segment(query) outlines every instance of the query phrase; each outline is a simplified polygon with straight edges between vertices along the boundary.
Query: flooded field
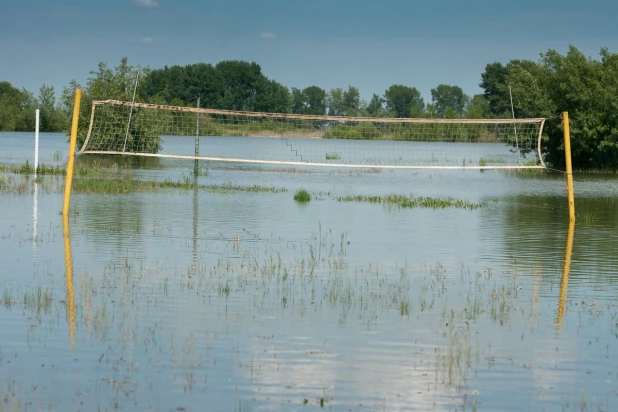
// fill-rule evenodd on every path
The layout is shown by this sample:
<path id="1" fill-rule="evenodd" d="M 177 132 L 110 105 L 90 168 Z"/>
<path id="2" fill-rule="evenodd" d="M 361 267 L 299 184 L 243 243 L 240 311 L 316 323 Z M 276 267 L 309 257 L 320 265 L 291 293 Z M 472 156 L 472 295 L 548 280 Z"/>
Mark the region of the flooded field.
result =
<path id="1" fill-rule="evenodd" d="M 33 156 L 31 135 L 0 133 L 0 297 L 0 411 L 139 410 L 184 411 L 334 410 L 371 411 L 417 410 L 426 411 L 618 410 L 618 177 L 606 174 L 575 174 L 577 223 L 569 226 L 564 174 L 557 172 L 370 170 L 252 166 L 200 163 L 200 175 L 194 179 L 192 161 L 163 161 L 145 168 L 113 168 L 78 158 L 78 167 L 94 169 L 92 174 L 76 175 L 68 222 L 61 217 L 64 175 L 35 176 L 10 171 Z M 63 166 L 68 145 L 63 135 L 50 134 L 41 136 L 41 163 Z M 268 150 L 271 139 L 234 140 L 248 151 Z M 312 201 L 300 204 L 293 197 L 299 189 L 307 189 Z"/>

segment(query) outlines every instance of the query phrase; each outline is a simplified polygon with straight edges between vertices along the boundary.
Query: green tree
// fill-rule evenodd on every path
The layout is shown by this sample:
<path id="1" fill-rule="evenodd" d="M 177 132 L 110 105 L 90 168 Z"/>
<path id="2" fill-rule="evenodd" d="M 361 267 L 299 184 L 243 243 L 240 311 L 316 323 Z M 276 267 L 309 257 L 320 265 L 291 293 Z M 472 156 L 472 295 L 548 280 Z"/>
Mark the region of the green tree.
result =
<path id="1" fill-rule="evenodd" d="M 450 107 L 447 107 L 443 114 L 443 118 L 448 119 L 455 119 L 459 118 L 459 116 L 457 112 L 453 108 L 449 106 Z"/>
<path id="2" fill-rule="evenodd" d="M 369 115 L 369 116 L 378 117 L 380 113 L 384 110 L 383 106 L 385 101 L 382 97 L 374 93 L 370 101 L 367 105 L 366 110 Z"/>
<path id="3" fill-rule="evenodd" d="M 24 89 L 20 90 L 14 87 L 11 83 L 2 81 L 0 84 L 0 131 L 32 131 L 35 127 L 35 112 L 37 104 L 36 100 L 30 92 Z"/>
<path id="4" fill-rule="evenodd" d="M 40 131 L 45 132 L 55 132 L 64 130 L 67 126 L 67 120 L 68 120 L 59 104 L 56 103 L 55 91 L 53 86 L 48 86 L 44 84 L 39 90 L 38 100 L 40 112 Z"/>
<path id="5" fill-rule="evenodd" d="M 516 118 L 553 117 L 557 110 L 551 99 L 547 89 L 548 85 L 547 82 L 551 79 L 551 75 L 546 67 L 542 64 L 538 64 L 534 62 L 517 60 L 509 62 L 507 66 L 508 73 L 506 81 L 507 84 L 503 86 L 505 92 L 509 93 L 509 105 L 512 94 L 512 111 L 508 112 L 511 117 L 514 110 Z"/>
<path id="6" fill-rule="evenodd" d="M 436 108 L 433 104 L 427 104 L 426 109 L 425 116 L 428 118 L 437 118 L 438 116 Z"/>
<path id="7" fill-rule="evenodd" d="M 292 88 L 291 101 L 292 101 L 291 108 L 291 112 L 295 114 L 300 114 L 304 113 L 305 99 L 302 90 L 296 88 Z"/>
<path id="8" fill-rule="evenodd" d="M 512 116 L 512 108 L 515 112 L 515 117 L 519 118 L 526 117 L 537 117 L 539 113 L 534 116 L 528 116 L 521 110 L 525 110 L 523 106 L 515 104 L 516 96 L 522 97 L 522 93 L 515 93 L 514 87 L 523 85 L 520 83 L 525 77 L 529 80 L 535 79 L 534 82 L 544 81 L 544 73 L 545 69 L 540 65 L 530 60 L 510 60 L 506 66 L 499 63 L 493 63 L 486 66 L 485 72 L 481 75 L 482 79 L 480 86 L 485 90 L 484 95 L 489 105 L 489 110 L 494 117 L 501 118 L 508 118 Z M 513 109 L 511 106 L 511 94 L 513 94 Z M 517 92 L 522 92 L 521 86 Z"/>
<path id="9" fill-rule="evenodd" d="M 511 117 L 509 87 L 512 91 L 514 112 L 516 117 L 547 117 L 543 133 L 542 150 L 546 161 L 556 167 L 563 167 L 564 161 L 563 129 L 558 114 L 563 111 L 568 111 L 570 115 L 571 142 L 573 166 L 577 168 L 618 168 L 618 113 L 618 59 L 618 55 L 601 48 L 600 59 L 589 58 L 572 45 L 564 56 L 552 49 L 542 54 L 538 62 L 523 60 L 512 60 L 506 66 L 496 63 L 487 66 L 481 86 L 485 88 L 484 96 L 488 99 L 489 110 L 494 116 Z"/>
<path id="10" fill-rule="evenodd" d="M 64 87 L 59 100 L 58 105 L 59 109 L 63 112 L 64 116 L 72 121 L 72 117 L 74 101 L 74 97 L 76 89 L 80 89 L 83 87 L 74 79 L 69 82 L 69 87 Z M 66 123 L 64 131 L 70 130 L 71 125 Z M 82 103 L 80 112 L 83 109 L 84 103 Z M 80 121 L 81 119 L 81 112 L 80 114 Z"/>
<path id="11" fill-rule="evenodd" d="M 538 84 L 548 96 L 546 112 L 554 114 L 546 123 L 547 138 L 544 142 L 548 160 L 555 165 L 562 165 L 564 161 L 563 131 L 561 124 L 555 117 L 557 112 L 568 111 L 570 116 L 570 124 L 572 140 L 572 158 L 574 167 L 589 168 L 605 168 L 618 169 L 618 83 L 618 54 L 609 52 L 605 47 L 600 50 L 600 60 L 590 59 L 572 45 L 566 54 L 562 55 L 554 50 L 542 54 L 540 63 L 546 71 L 547 78 Z"/>
<path id="12" fill-rule="evenodd" d="M 260 67 L 257 63 L 250 63 L 242 61 L 223 61 L 214 66 L 222 80 L 222 97 L 220 103 L 219 108 L 229 110 L 242 110 L 255 111 L 256 101 L 257 96 L 265 90 L 266 83 Z"/>
<path id="13" fill-rule="evenodd" d="M 441 84 L 431 90 L 432 102 L 435 108 L 439 118 L 447 118 L 446 115 L 447 109 L 450 108 L 459 116 L 463 115 L 465 111 L 467 101 L 467 97 L 461 87 Z M 452 113 L 448 114 L 452 116 Z"/>
<path id="14" fill-rule="evenodd" d="M 302 90 L 292 87 L 291 100 L 291 112 L 295 114 L 324 115 L 326 114 L 327 104 L 327 93 L 322 89 L 316 86 L 310 86 Z"/>
<path id="15" fill-rule="evenodd" d="M 341 88 L 335 88 L 330 91 L 326 97 L 326 104 L 328 108 L 328 115 L 333 116 L 341 116 L 345 114 L 345 106 L 343 94 L 345 94 Z"/>
<path id="16" fill-rule="evenodd" d="M 289 112 L 291 105 L 291 96 L 288 88 L 273 80 L 264 79 L 265 85 L 261 88 L 262 92 L 256 96 L 256 101 L 254 109 L 255 111 L 264 112 L 287 113 Z"/>
<path id="17" fill-rule="evenodd" d="M 0 131 L 15 131 L 17 126 L 18 120 L 21 114 L 20 103 L 22 99 L 21 93 L 19 89 L 13 87 L 11 83 L 3 81 L 4 82 L 0 82 Z"/>
<path id="18" fill-rule="evenodd" d="M 54 131 L 55 113 L 55 107 L 56 103 L 55 98 L 55 92 L 53 86 L 48 86 L 44 84 L 39 90 L 39 96 L 38 96 L 40 111 L 40 131 L 45 132 Z"/>
<path id="19" fill-rule="evenodd" d="M 99 121 L 107 122 L 109 127 L 102 129 L 104 134 L 90 140 L 89 149 L 96 150 L 107 150 L 110 142 L 126 141 L 126 151 L 132 152 L 157 153 L 161 148 L 161 135 L 164 130 L 157 130 L 157 125 L 166 113 L 158 113 L 148 110 L 133 110 L 129 124 L 129 110 L 123 111 L 108 107 L 99 111 Z M 80 112 L 77 142 L 78 149 L 83 145 L 88 131 L 93 101 L 113 99 L 127 101 L 132 101 L 138 70 L 147 77 L 149 70 L 130 66 L 126 57 L 123 57 L 118 65 L 113 69 L 109 68 L 106 63 L 100 62 L 96 70 L 90 72 L 91 76 L 87 80 L 83 93 Z M 76 81 L 72 81 L 69 88 L 64 88 L 62 104 L 67 110 L 73 106 L 73 100 L 74 90 L 81 87 Z M 135 101 L 142 102 L 149 101 L 138 87 Z M 127 135 L 125 127 L 128 123 L 130 127 Z M 71 130 L 67 129 L 67 135 Z"/>
<path id="20" fill-rule="evenodd" d="M 361 103 L 359 89 L 353 86 L 348 86 L 348 90 L 343 92 L 343 113 L 348 116 L 354 116 L 358 115 L 360 108 Z"/>
<path id="21" fill-rule="evenodd" d="M 419 106 L 413 106 L 410 110 L 409 115 L 406 117 L 415 118 L 424 118 L 429 117 L 428 114 L 427 110 L 425 108 L 421 109 L 420 108 Z M 429 109 L 429 107 L 426 108 Z"/>
<path id="22" fill-rule="evenodd" d="M 262 74 L 261 67 L 256 63 L 234 60 L 219 62 L 215 67 L 209 64 L 201 63 L 184 66 L 166 66 L 162 69 L 152 70 L 145 82 L 144 89 L 147 95 L 168 104 L 175 99 L 179 99 L 187 105 L 194 106 L 199 95 L 201 107 L 220 109 L 288 113 L 292 105 L 292 97 L 288 88 Z"/>
<path id="23" fill-rule="evenodd" d="M 22 96 L 22 100 L 20 103 L 21 111 L 21 115 L 17 126 L 17 130 L 22 131 L 31 131 L 35 129 L 36 120 L 35 113 L 38 103 L 34 95 L 29 91 L 23 88 L 21 92 Z"/>
<path id="24" fill-rule="evenodd" d="M 483 94 L 478 94 L 470 98 L 466 110 L 465 117 L 471 119 L 477 119 L 490 118 L 491 116 L 489 105 L 487 100 Z"/>
<path id="25" fill-rule="evenodd" d="M 182 106 L 188 105 L 196 106 L 198 96 L 200 100 L 200 107 L 213 108 L 221 108 L 221 100 L 224 96 L 222 75 L 211 64 L 199 63 L 185 66 L 166 66 L 161 69 L 152 70 L 144 80 L 141 89 L 150 99 L 163 103 L 170 104 L 173 100 L 183 102 Z"/>
<path id="26" fill-rule="evenodd" d="M 392 111 L 395 113 L 395 117 L 400 118 L 408 117 L 413 109 L 419 112 L 423 112 L 425 107 L 423 98 L 422 98 L 420 93 L 416 88 L 400 85 L 392 85 L 386 90 L 384 94 L 386 106 L 387 109 Z"/>
<path id="27" fill-rule="evenodd" d="M 168 92 L 171 97 L 179 98 L 194 107 L 199 96 L 200 100 L 200 107 L 211 108 L 221 108 L 221 100 L 224 94 L 222 91 L 223 87 L 223 77 L 220 71 L 211 65 L 203 63 L 196 64 L 185 66 L 184 71 L 180 69 L 177 71 L 182 74 L 182 83 L 172 76 L 168 83 L 168 89 L 173 91 L 174 84 L 182 87 L 183 93 L 178 93 Z M 153 76 L 151 72 L 148 77 Z"/>
<path id="28" fill-rule="evenodd" d="M 485 70 L 481 75 L 481 82 L 479 86 L 484 89 L 484 96 L 488 103 L 490 112 L 497 117 L 504 117 L 506 112 L 507 114 L 510 108 L 508 90 L 504 90 L 505 86 L 507 82 L 508 70 L 502 63 L 496 62 L 486 65 Z"/>

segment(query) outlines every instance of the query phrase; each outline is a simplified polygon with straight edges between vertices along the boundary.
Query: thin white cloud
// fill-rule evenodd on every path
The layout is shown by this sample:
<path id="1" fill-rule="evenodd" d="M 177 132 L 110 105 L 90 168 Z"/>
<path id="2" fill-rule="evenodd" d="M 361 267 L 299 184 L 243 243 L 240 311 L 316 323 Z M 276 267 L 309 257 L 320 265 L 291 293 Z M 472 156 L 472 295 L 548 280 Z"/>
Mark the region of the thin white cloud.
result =
<path id="1" fill-rule="evenodd" d="M 159 7 L 158 1 L 154 0 L 133 0 L 133 3 L 137 6 L 143 8 L 155 8 Z"/>
<path id="2" fill-rule="evenodd" d="M 260 34 L 260 38 L 268 40 L 275 39 L 277 38 L 277 35 L 275 33 L 271 32 L 261 32 Z"/>
<path id="3" fill-rule="evenodd" d="M 150 37 L 146 36 L 148 37 L 144 37 L 141 39 L 141 43 L 144 44 L 149 45 L 153 45 L 154 43 L 154 38 Z"/>

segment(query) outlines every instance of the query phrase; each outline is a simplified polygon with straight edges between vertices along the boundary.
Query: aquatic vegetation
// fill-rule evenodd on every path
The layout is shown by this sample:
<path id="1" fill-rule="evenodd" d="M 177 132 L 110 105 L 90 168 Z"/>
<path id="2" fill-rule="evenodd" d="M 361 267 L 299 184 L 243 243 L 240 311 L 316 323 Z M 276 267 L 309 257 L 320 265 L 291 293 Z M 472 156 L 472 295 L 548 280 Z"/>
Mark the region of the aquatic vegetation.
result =
<path id="1" fill-rule="evenodd" d="M 43 289 L 40 284 L 34 292 L 25 292 L 22 303 L 24 307 L 33 311 L 38 314 L 42 312 L 49 313 L 51 309 L 51 304 L 53 300 L 51 291 L 47 289 Z"/>
<path id="2" fill-rule="evenodd" d="M 564 302 L 562 330 L 556 308 L 564 287 L 561 281 L 561 227 L 555 221 L 555 205 L 525 198 L 486 210 L 467 212 L 398 210 L 406 207 L 455 208 L 439 196 L 411 207 L 412 194 L 343 197 L 357 188 L 347 183 L 360 181 L 364 190 L 372 190 L 369 185 L 403 176 L 425 185 L 442 184 L 447 175 L 405 172 L 359 178 L 345 169 L 299 176 L 260 173 L 255 182 L 311 182 L 311 201 L 350 202 L 346 205 L 315 204 L 311 209 L 297 209 L 282 196 L 260 196 L 256 193 L 285 193 L 287 189 L 255 184 L 227 169 L 198 180 L 189 169 L 144 173 L 143 169 L 103 168 L 74 178 L 86 185 L 75 193 L 123 193 L 117 196 L 76 196 L 71 216 L 74 275 L 65 275 L 62 232 L 56 210 L 43 216 L 35 227 L 30 209 L 21 220 L 5 224 L 0 240 L 9 269 L 0 292 L 0 314 L 10 327 L 4 328 L 1 349 L 0 410 L 44 409 L 49 410 L 200 410 L 205 394 L 222 410 L 301 409 L 401 410 L 412 404 L 423 410 L 499 410 L 495 402 L 522 397 L 534 410 L 614 410 L 618 401 L 614 379 L 617 369 L 611 361 L 618 329 L 618 309 L 611 285 L 613 274 L 598 276 L 588 254 L 584 273 L 577 271 Z M 62 194 L 64 176 L 18 174 L 8 170 L 0 174 L 2 200 L 29 207 L 35 198 L 13 193 L 32 193 L 37 181 L 39 192 Z M 525 253 L 538 245 L 537 215 L 546 212 L 552 220 L 552 242 L 544 242 L 542 254 Z M 515 241 L 507 223 L 499 222 L 503 208 L 514 213 L 506 219 L 528 222 Z M 489 250 L 469 252 L 468 239 L 488 235 Z M 593 213 L 599 228 L 613 209 L 589 207 L 579 213 Z M 478 203 L 486 206 L 499 201 L 503 193 L 488 190 Z M 279 227 L 280 204 L 294 223 Z M 335 208 L 356 220 L 335 224 Z M 505 380 L 504 391 L 487 384 L 498 375 Z M 572 344 L 586 344 L 586 366 Z M 59 196 L 43 196 L 40 205 L 58 204 Z M 494 240 L 508 252 L 495 258 Z M 275 204 L 278 215 L 258 214 Z M 433 225 L 417 225 L 428 215 Z M 323 219 L 316 228 L 310 219 Z M 469 223 L 481 225 L 478 234 Z M 457 227 L 462 216 L 470 220 Z M 583 233 L 596 229 L 582 225 Z M 611 246 L 605 256 L 613 259 Z M 609 193 L 607 204 L 616 203 Z M 329 214 L 316 215 L 323 207 Z M 530 210 L 516 206 L 529 203 Z"/>
<path id="3" fill-rule="evenodd" d="M 1 174 L 0 177 L 0 191 L 7 193 L 12 193 L 21 194 L 28 193 L 32 191 L 32 185 L 29 179 L 16 179 L 14 175 Z"/>
<path id="4" fill-rule="evenodd" d="M 273 186 L 265 186 L 257 185 L 245 186 L 235 185 L 233 182 L 229 181 L 224 183 L 221 185 L 200 185 L 199 188 L 225 193 L 226 192 L 244 192 L 267 193 L 283 193 L 287 192 L 287 188 L 277 188 Z"/>
<path id="5" fill-rule="evenodd" d="M 503 266 L 497 274 L 492 268 L 472 269 L 462 265 L 460 274 L 444 263 L 392 262 L 360 263 L 348 234 L 324 230 L 321 225 L 306 238 L 282 241 L 243 229 L 232 236 L 200 231 L 198 253 L 192 261 L 170 263 L 166 257 L 148 259 L 126 252 L 109 255 L 102 267 L 89 264 L 74 278 L 74 310 L 70 305 L 71 293 L 58 295 L 38 281 L 18 289 L 5 285 L 1 304 L 3 309 L 22 308 L 31 320 L 44 327 L 33 327 L 29 338 L 34 342 L 65 333 L 73 316 L 78 352 L 69 355 L 72 364 L 85 374 L 94 367 L 99 373 L 96 383 L 85 380 L 74 397 L 86 407 L 97 401 L 103 407 L 121 409 L 152 405 L 147 376 L 157 373 L 172 377 L 176 405 L 194 405 L 195 395 L 217 385 L 211 377 L 218 364 L 232 372 L 240 389 L 260 388 L 250 395 L 231 399 L 225 405 L 243 410 L 275 404 L 302 404 L 326 408 L 349 404 L 347 387 L 333 389 L 329 372 L 343 364 L 358 371 L 359 381 L 387 380 L 389 386 L 355 396 L 370 409 L 397 409 L 397 395 L 375 401 L 372 393 L 400 393 L 414 386 L 415 395 L 440 399 L 440 405 L 465 405 L 474 408 L 488 400 L 475 387 L 479 376 L 508 365 L 533 371 L 536 359 L 526 352 L 507 353 L 491 340 L 496 336 L 520 334 L 522 340 L 532 338 L 538 330 L 554 331 L 554 324 L 546 325 L 543 314 L 533 310 L 538 301 L 529 277 Z M 613 315 L 613 334 L 618 330 L 618 310 L 613 302 L 602 303 L 589 299 L 575 299 L 566 305 L 574 313 L 575 330 Z M 66 404 L 45 390 L 35 392 L 26 385 L 9 390 L 0 385 L 1 407 L 14 403 L 50 401 L 52 407 Z M 150 236 L 184 244 L 188 240 L 162 228 L 162 232 L 145 231 Z M 354 349 L 330 337 L 339 328 L 354 339 Z M 567 404 L 599 404 L 589 395 L 581 399 L 567 399 Z M 100 352 L 84 362 L 79 347 Z M 615 404 L 614 387 L 608 387 L 607 411 Z M 64 379 L 56 373 L 39 380 L 44 389 L 48 379 Z M 359 357 L 367 362 L 336 361 L 348 356 Z M 324 322 L 337 324 L 326 333 L 319 331 Z M 386 339 L 383 325 L 399 332 Z M 377 354 L 379 362 L 363 356 L 364 351 Z M 410 376 L 420 384 L 415 386 L 401 376 Z M 140 348 L 129 357 L 127 348 Z M 297 332 L 306 328 L 312 331 L 307 335 Z M 300 367 L 298 374 L 289 370 Z"/>
<path id="6" fill-rule="evenodd" d="M 340 175 L 357 176 L 361 176 L 369 174 L 376 174 L 381 173 L 385 170 L 377 167 L 372 167 L 370 168 L 346 168 L 333 170 L 329 171 L 329 175 Z M 390 173 L 394 170 L 390 169 Z"/>
<path id="7" fill-rule="evenodd" d="M 7 289 L 4 289 L 3 291 L 2 300 L 1 302 L 5 307 L 10 308 L 12 305 L 14 300 L 11 294 L 11 291 Z"/>
<path id="8" fill-rule="evenodd" d="M 286 168 L 276 168 L 272 169 L 272 171 L 280 173 L 292 173 L 307 174 L 311 174 L 313 173 L 312 169 L 299 167 L 300 168 L 294 167 L 288 167 Z M 259 170 L 263 170 L 265 169 L 261 169 Z"/>
<path id="9" fill-rule="evenodd" d="M 467 200 L 448 198 L 419 197 L 398 195 L 393 194 L 384 196 L 350 195 L 337 197 L 336 200 L 340 202 L 356 202 L 373 203 L 394 205 L 403 208 L 414 208 L 418 207 L 435 209 L 444 208 L 477 209 L 488 206 L 487 201 L 479 202 L 472 202 Z"/>
<path id="10" fill-rule="evenodd" d="M 303 189 L 299 189 L 295 194 L 294 196 L 294 200 L 300 203 L 305 203 L 310 201 L 311 200 L 311 196 L 307 190 Z"/>
<path id="11" fill-rule="evenodd" d="M 337 160 L 341 159 L 341 155 L 338 153 L 329 153 L 327 152 L 325 156 L 326 160 Z"/>
<path id="12" fill-rule="evenodd" d="M 199 167 L 193 171 L 192 175 L 197 177 L 202 176 L 208 176 L 209 174 L 208 170 L 207 168 Z"/>
<path id="13" fill-rule="evenodd" d="M 105 176 L 103 172 L 84 169 L 78 169 L 72 185 L 74 193 L 95 194 L 123 194 L 153 192 L 169 189 L 192 190 L 206 190 L 220 193 L 241 192 L 264 193 L 282 193 L 287 192 L 287 188 L 278 188 L 273 186 L 251 185 L 236 185 L 232 182 L 225 182 L 221 184 L 197 184 L 193 178 L 187 177 L 177 181 L 166 179 L 162 181 L 158 180 L 144 180 L 136 178 L 132 173 L 123 172 L 113 177 Z M 3 173 L 0 177 L 0 190 L 4 192 L 10 192 L 19 194 L 31 192 L 32 186 L 28 174 L 23 176 L 7 175 Z M 47 192 L 64 193 L 64 180 L 47 180 L 42 176 L 38 176 L 36 182 L 40 184 L 43 190 Z M 64 175 L 63 171 L 56 173 L 59 169 L 51 168 L 52 172 L 47 175 Z"/>
<path id="14" fill-rule="evenodd" d="M 20 301 L 14 294 L 18 292 L 14 291 L 5 286 L 2 295 L 2 299 L 0 300 L 0 304 L 9 309 L 15 306 L 19 306 L 28 311 L 39 315 L 43 313 L 48 314 L 51 312 L 53 299 L 54 300 L 52 291 L 39 285 L 32 291 L 27 290 Z"/>
<path id="15" fill-rule="evenodd" d="M 0 171 L 21 175 L 32 175 L 36 173 L 33 166 L 27 160 L 25 163 L 16 165 L 0 165 Z M 48 165 L 41 163 L 37 166 L 36 174 L 42 176 L 48 176 L 53 175 L 58 176 L 62 176 L 66 175 L 66 165 Z M 98 167 L 93 167 L 77 166 L 74 170 L 74 175 L 76 176 L 98 174 L 102 174 L 106 172 L 106 170 Z"/>
<path id="16" fill-rule="evenodd" d="M 52 157 L 54 161 L 58 162 L 62 161 L 63 157 L 63 153 L 61 150 L 57 150 L 53 153 Z"/>
<path id="17" fill-rule="evenodd" d="M 35 173 L 34 167 L 27 160 L 24 164 L 18 165 L 1 165 L 0 170 L 7 171 L 15 174 L 30 175 Z M 42 163 L 38 165 L 36 172 L 39 175 L 66 175 L 66 167 L 58 165 L 54 166 L 46 165 Z"/>

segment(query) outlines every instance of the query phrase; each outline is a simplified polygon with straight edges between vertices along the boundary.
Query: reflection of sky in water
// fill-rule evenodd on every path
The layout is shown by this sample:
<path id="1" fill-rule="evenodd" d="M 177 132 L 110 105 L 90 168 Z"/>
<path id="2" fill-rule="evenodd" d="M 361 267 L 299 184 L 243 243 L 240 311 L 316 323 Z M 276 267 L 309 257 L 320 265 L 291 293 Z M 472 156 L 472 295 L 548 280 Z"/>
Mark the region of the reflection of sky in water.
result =
<path id="1" fill-rule="evenodd" d="M 288 192 L 273 194 L 200 190 L 194 204 L 194 192 L 177 190 L 116 196 L 73 194 L 71 224 L 77 315 L 75 350 L 68 350 L 61 218 L 61 195 L 39 191 L 36 252 L 32 242 L 33 194 L 2 193 L 0 200 L 0 285 L 19 299 L 40 285 L 54 293 L 52 311 L 37 313 L 18 305 L 0 305 L 1 347 L 0 386 L 13 379 L 21 397 L 69 411 L 84 401 L 84 409 L 111 408 L 116 400 L 125 409 L 200 409 L 205 403 L 226 410 L 241 406 L 267 410 L 298 410 L 315 407 L 322 396 L 334 410 L 448 410 L 476 406 L 481 410 L 577 409 L 579 404 L 616 406 L 616 290 L 614 280 L 618 262 L 616 257 L 615 180 L 575 175 L 578 214 L 564 323 L 559 331 L 555 328 L 568 217 L 563 176 L 550 173 L 525 178 L 518 174 L 497 172 L 425 172 L 405 171 L 362 174 L 328 170 L 309 173 L 284 173 L 276 168 L 250 167 L 235 170 L 226 165 L 198 178 L 202 184 L 264 185 L 287 188 Z M 499 201 L 479 210 L 400 209 L 375 204 L 339 203 L 335 197 L 351 194 L 370 195 L 391 193 L 462 198 L 477 201 L 497 197 Z M 144 178 L 179 179 L 191 173 L 191 163 L 178 163 L 181 168 L 139 172 Z M 293 192 L 302 186 L 321 198 L 301 207 L 292 200 Z M 280 257 L 289 278 L 284 282 L 265 273 Z M 323 254 L 313 279 L 306 274 L 312 249 Z M 475 296 L 485 302 L 474 320 L 465 315 Z M 337 266 L 343 233 L 346 266 Z M 401 316 L 401 298 L 407 298 L 409 314 Z M 449 371 L 449 359 L 459 356 L 459 366 Z M 446 272 L 439 280 L 433 273 L 440 265 Z M 304 259 L 305 274 L 298 269 Z M 229 296 L 220 288 L 229 285 Z"/>

